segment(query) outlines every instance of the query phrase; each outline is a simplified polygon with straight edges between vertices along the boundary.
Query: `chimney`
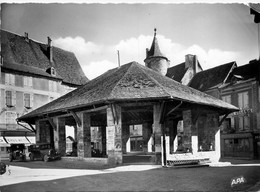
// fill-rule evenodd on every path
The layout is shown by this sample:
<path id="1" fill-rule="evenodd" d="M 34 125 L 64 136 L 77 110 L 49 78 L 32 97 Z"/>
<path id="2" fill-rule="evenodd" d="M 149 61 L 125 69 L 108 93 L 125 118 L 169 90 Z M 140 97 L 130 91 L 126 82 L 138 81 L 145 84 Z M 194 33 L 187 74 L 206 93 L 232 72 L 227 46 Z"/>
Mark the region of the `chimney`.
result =
<path id="1" fill-rule="evenodd" d="M 28 42 L 29 42 L 29 40 L 28 33 L 26 31 L 24 34 L 25 41 Z"/>
<path id="2" fill-rule="evenodd" d="M 197 60 L 197 56 L 195 55 L 194 55 L 189 54 L 185 55 L 185 66 L 186 70 L 188 68 L 192 68 L 195 73 L 199 72 L 196 70 L 198 70 L 197 67 L 198 65 Z"/>
<path id="3" fill-rule="evenodd" d="M 50 37 L 47 37 L 48 41 L 48 46 L 49 58 L 50 62 L 53 62 L 53 52 L 52 41 Z"/>

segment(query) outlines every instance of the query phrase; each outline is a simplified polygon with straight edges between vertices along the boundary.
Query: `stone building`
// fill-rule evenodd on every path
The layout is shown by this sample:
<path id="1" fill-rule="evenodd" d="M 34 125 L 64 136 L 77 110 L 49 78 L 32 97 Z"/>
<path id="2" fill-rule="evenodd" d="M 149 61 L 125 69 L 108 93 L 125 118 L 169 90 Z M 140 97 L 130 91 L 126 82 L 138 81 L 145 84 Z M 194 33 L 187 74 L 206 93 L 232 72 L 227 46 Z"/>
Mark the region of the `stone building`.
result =
<path id="1" fill-rule="evenodd" d="M 65 126 L 69 125 L 75 128 L 77 147 L 77 155 L 76 160 L 81 160 L 107 164 L 121 164 L 124 160 L 124 154 L 128 154 L 127 143 L 131 135 L 130 131 L 134 126 L 138 125 L 142 127 L 142 131 L 138 132 L 142 137 L 142 152 L 149 152 L 154 163 L 165 165 L 174 162 L 182 160 L 203 159 L 209 159 L 213 161 L 218 161 L 220 157 L 220 147 L 219 126 L 228 114 L 238 110 L 236 107 L 206 94 L 181 84 L 165 76 L 168 66 L 168 59 L 161 54 L 157 38 L 155 34 L 151 48 L 147 51 L 146 66 L 133 62 L 121 66 L 110 70 L 98 77 L 90 81 L 83 86 L 23 116 L 18 118 L 18 121 L 33 125 L 36 124 L 36 142 L 48 141 L 64 155 L 66 150 L 65 137 Z M 91 152 L 91 127 L 98 127 L 102 138 L 101 156 L 98 158 L 94 158 Z M 176 139 L 177 125 L 182 119 L 184 123 L 184 135 L 179 147 L 173 144 Z M 200 151 L 200 145 L 208 149 L 205 153 Z M 224 115 L 224 118 L 219 120 L 219 115 Z"/>
<path id="2" fill-rule="evenodd" d="M 35 130 L 33 126 L 31 127 L 26 124 L 18 123 L 17 125 L 16 118 L 21 116 L 71 91 L 88 81 L 83 72 L 74 54 L 56 47 L 52 46 L 50 38 L 46 38 L 47 42 L 43 43 L 38 42 L 29 38 L 28 33 L 22 36 L 1 29 L 1 53 L 0 76 L 0 139 L 1 155 L 7 156 L 7 147 L 14 143 L 24 143 L 29 144 L 35 142 L 35 133 L 31 130 Z"/>
<path id="3" fill-rule="evenodd" d="M 225 64 L 197 73 L 192 79 L 189 86 L 198 90 L 206 93 L 238 107 L 240 111 L 230 114 L 225 120 L 221 129 L 221 147 L 222 157 L 243 158 L 259 158 L 260 153 L 259 150 L 259 129 L 260 131 L 259 104 L 260 101 L 259 96 L 260 95 L 259 88 L 259 81 L 260 65 L 258 60 L 252 60 L 248 64 L 238 67 L 235 62 L 232 62 Z"/>

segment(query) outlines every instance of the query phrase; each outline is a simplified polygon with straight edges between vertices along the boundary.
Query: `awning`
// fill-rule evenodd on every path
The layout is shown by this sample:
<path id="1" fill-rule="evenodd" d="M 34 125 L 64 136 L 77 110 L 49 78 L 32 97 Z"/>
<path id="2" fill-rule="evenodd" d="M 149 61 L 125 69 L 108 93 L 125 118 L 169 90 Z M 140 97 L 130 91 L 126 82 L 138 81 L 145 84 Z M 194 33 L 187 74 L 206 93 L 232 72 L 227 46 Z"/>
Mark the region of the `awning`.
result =
<path id="1" fill-rule="evenodd" d="M 36 138 L 33 136 L 27 136 L 26 138 L 28 139 L 31 144 L 36 144 Z"/>
<path id="2" fill-rule="evenodd" d="M 6 143 L 6 142 L 2 136 L 0 136 L 0 147 L 10 147 L 10 144 Z"/>
<path id="3" fill-rule="evenodd" d="M 11 144 L 30 144 L 30 142 L 25 138 L 27 137 L 22 136 L 24 137 L 8 137 L 6 136 L 5 138 L 8 143 Z"/>

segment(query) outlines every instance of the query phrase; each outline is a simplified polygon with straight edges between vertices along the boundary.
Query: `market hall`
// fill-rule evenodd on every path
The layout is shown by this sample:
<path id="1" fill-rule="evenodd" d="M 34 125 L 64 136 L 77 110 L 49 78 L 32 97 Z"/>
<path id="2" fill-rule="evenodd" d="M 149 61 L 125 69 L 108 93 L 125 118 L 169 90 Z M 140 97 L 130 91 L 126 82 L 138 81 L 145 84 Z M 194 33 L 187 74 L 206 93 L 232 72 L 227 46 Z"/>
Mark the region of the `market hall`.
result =
<path id="1" fill-rule="evenodd" d="M 160 51 L 157 38 L 155 33 L 151 48 L 146 53 L 145 66 L 135 62 L 131 62 L 108 71 L 102 75 L 88 82 L 79 88 L 31 112 L 18 118 L 18 122 L 24 122 L 35 126 L 36 130 L 36 143 L 48 142 L 52 144 L 61 154 L 65 156 L 66 150 L 66 140 L 65 127 L 68 126 L 74 127 L 76 148 L 76 157 L 71 157 L 76 160 L 113 165 L 122 164 L 126 155 L 132 150 L 134 143 L 144 153 L 149 153 L 151 157 L 151 161 L 156 164 L 168 165 L 172 162 L 180 160 L 205 159 L 212 161 L 218 161 L 220 157 L 220 125 L 228 115 L 238 109 L 232 105 L 189 87 L 175 81 L 165 75 L 169 66 L 169 60 Z M 134 129 L 137 124 L 141 129 L 141 143 L 135 140 L 129 150 L 129 142 L 131 135 L 131 129 Z M 100 153 L 100 157 L 95 157 L 92 152 L 94 144 L 92 131 L 94 127 L 99 139 L 99 144 L 94 147 L 99 147 Z M 179 125 L 182 121 L 182 138 L 178 137 L 177 130 Z"/>

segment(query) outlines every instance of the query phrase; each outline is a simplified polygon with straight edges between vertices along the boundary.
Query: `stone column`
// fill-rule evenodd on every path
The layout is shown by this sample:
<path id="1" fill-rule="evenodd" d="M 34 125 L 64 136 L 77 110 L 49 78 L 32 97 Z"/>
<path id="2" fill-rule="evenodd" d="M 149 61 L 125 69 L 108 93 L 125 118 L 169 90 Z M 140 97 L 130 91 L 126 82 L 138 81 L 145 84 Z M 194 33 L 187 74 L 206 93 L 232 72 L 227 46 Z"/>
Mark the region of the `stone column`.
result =
<path id="1" fill-rule="evenodd" d="M 152 133 L 151 127 L 152 128 L 151 124 L 147 123 L 145 123 L 142 125 L 143 133 L 143 150 L 144 152 L 148 152 L 148 143 Z"/>
<path id="2" fill-rule="evenodd" d="M 78 126 L 77 133 L 77 137 L 78 141 L 77 146 L 78 157 L 83 158 L 87 157 L 91 157 L 91 133 L 90 126 L 91 128 L 90 114 L 88 113 L 78 113 L 78 115 L 81 121 L 81 126 Z"/>
<path id="3" fill-rule="evenodd" d="M 65 118 L 55 118 L 53 119 L 56 126 L 56 130 L 54 130 L 54 143 L 55 149 L 59 151 L 62 154 L 60 155 L 65 155 L 66 151 L 66 141 L 65 124 Z"/>
<path id="4" fill-rule="evenodd" d="M 170 154 L 174 152 L 174 141 L 177 135 L 177 129 L 178 121 L 172 121 L 174 120 L 170 121 L 167 123 L 167 127 L 169 130 L 169 136 L 170 138 L 169 137 L 170 147 Z"/>
<path id="5" fill-rule="evenodd" d="M 106 126 L 102 126 L 100 127 L 101 129 L 102 143 L 102 153 L 103 155 L 107 155 L 106 150 Z"/>
<path id="6" fill-rule="evenodd" d="M 36 133 L 36 143 L 39 143 L 40 141 L 40 128 L 41 130 L 40 123 L 40 122 L 41 121 L 37 120 L 35 125 Z"/>
<path id="7" fill-rule="evenodd" d="M 122 130 L 122 124 L 121 111 L 121 107 L 116 105 L 114 105 L 114 107 L 111 106 L 107 108 L 107 128 L 106 133 L 107 143 L 107 147 L 108 163 L 116 165 L 117 164 L 122 164 Z"/>
<path id="8" fill-rule="evenodd" d="M 161 164 L 161 138 L 162 134 L 161 125 L 159 121 L 160 121 L 160 109 L 161 107 L 159 103 L 157 104 L 155 104 L 153 108 L 153 132 L 154 136 L 155 154 L 155 163 L 157 164 Z"/>
<path id="9" fill-rule="evenodd" d="M 191 139 L 192 133 L 192 115 L 191 110 L 185 110 L 187 111 L 183 111 L 183 146 L 186 152 L 187 151 L 191 151 L 192 147 L 192 143 Z"/>

